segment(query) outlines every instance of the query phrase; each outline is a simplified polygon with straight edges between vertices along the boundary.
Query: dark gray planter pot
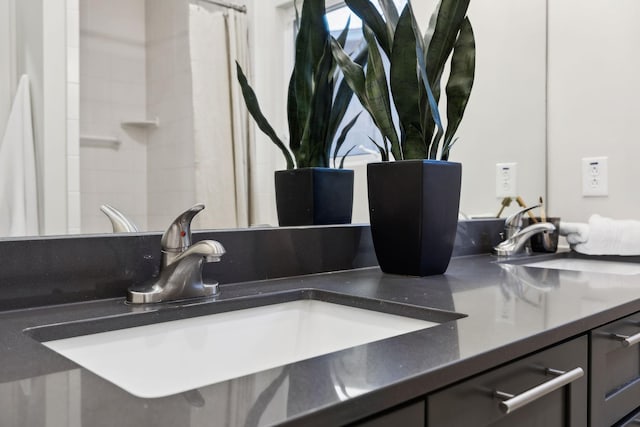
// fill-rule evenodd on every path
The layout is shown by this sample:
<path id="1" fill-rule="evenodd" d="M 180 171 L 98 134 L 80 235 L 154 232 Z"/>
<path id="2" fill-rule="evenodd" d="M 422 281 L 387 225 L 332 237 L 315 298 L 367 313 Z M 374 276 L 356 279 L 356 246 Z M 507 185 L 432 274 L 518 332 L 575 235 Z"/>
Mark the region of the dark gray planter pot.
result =
<path id="1" fill-rule="evenodd" d="M 461 184 L 461 164 L 451 162 L 427 160 L 408 160 L 404 161 L 373 163 L 368 165 L 367 173 L 370 219 L 372 236 L 377 259 L 382 270 L 386 273 L 420 276 L 443 274 L 448 266 L 454 245 L 457 227 Z"/>
<path id="2" fill-rule="evenodd" d="M 280 226 L 347 224 L 351 223 L 352 215 L 354 175 L 353 170 L 326 168 L 302 168 L 298 169 L 275 171 L 275 187 L 278 218 Z"/>

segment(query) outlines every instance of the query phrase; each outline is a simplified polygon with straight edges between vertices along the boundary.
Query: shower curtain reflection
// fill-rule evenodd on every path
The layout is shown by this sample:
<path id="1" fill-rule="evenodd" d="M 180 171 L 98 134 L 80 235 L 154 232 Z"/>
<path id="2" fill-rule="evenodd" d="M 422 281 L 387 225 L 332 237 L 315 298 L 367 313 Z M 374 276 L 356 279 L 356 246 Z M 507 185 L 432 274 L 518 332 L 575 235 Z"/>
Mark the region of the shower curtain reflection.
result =
<path id="1" fill-rule="evenodd" d="M 235 61 L 239 62 L 245 70 L 249 68 L 246 15 L 233 10 L 220 11 L 214 6 L 200 2 L 189 5 L 189 41 L 191 60 L 193 99 L 195 194 L 196 200 L 210 207 L 200 215 L 197 226 L 204 228 L 246 227 L 252 222 L 251 203 L 251 162 L 254 157 L 253 140 L 246 110 L 243 106 L 239 85 L 236 84 Z"/>
<path id="2" fill-rule="evenodd" d="M 109 204 L 120 210 L 144 231 L 162 231 L 180 212 L 201 201 L 208 207 L 194 222 L 195 228 L 224 228 L 248 226 L 251 221 L 249 164 L 252 156 L 251 137 L 246 111 L 238 101 L 234 63 L 236 59 L 248 69 L 247 24 L 245 14 L 196 0 L 130 0 L 115 9 L 98 0 L 84 0 L 85 13 L 80 13 L 80 119 L 81 135 L 101 135 L 121 141 L 119 145 L 80 145 L 81 229 L 83 233 L 111 233 L 111 226 L 99 209 L 102 204 Z"/>

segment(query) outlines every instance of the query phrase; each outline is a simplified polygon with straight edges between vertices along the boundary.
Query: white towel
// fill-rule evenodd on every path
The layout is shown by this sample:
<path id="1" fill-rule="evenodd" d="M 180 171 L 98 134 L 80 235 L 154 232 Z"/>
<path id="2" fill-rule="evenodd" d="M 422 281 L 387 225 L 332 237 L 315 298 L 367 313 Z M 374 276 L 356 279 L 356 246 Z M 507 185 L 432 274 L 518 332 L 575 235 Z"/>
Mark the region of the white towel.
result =
<path id="1" fill-rule="evenodd" d="M 28 76 L 23 75 L 20 79 L 15 98 L 4 135 L 0 143 L 0 237 L 34 235 L 38 235 L 38 215 L 34 145 L 29 82 Z"/>
<path id="2" fill-rule="evenodd" d="M 640 255 L 640 221 L 632 220 L 616 220 L 596 215 L 592 215 L 589 220 L 589 224 L 579 224 L 565 223 L 560 225 L 560 235 L 566 235 L 572 249 L 583 254 L 594 255 Z"/>
<path id="3" fill-rule="evenodd" d="M 568 243 L 572 245 L 574 244 L 583 243 L 588 240 L 589 230 L 589 226 L 584 223 L 578 223 L 560 222 L 559 229 L 559 234 L 566 237 Z"/>

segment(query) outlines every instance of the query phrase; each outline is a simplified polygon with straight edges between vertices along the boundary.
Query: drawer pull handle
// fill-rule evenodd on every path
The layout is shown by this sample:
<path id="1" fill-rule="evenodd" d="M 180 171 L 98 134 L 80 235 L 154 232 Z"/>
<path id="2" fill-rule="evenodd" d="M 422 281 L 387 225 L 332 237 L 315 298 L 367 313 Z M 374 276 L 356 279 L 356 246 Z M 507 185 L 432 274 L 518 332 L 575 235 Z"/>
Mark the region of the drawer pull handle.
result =
<path id="1" fill-rule="evenodd" d="M 582 377 L 585 374 L 582 368 L 578 367 L 569 371 L 560 371 L 552 369 L 546 369 L 546 374 L 557 375 L 556 377 L 530 389 L 518 395 L 515 395 L 498 391 L 494 391 L 494 396 L 503 400 L 499 405 L 500 409 L 503 413 L 508 414 L 568 384 Z"/>
<path id="2" fill-rule="evenodd" d="M 640 333 L 630 336 L 618 334 L 613 334 L 613 337 L 621 341 L 622 345 L 625 347 L 630 347 L 639 343 L 640 343 Z"/>

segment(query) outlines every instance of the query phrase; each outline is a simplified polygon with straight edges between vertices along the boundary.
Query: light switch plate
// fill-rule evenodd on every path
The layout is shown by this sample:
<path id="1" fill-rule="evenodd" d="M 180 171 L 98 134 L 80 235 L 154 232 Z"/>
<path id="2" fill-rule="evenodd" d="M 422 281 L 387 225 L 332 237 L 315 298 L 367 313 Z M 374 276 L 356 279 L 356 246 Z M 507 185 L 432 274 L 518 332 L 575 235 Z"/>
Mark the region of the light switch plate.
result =
<path id="1" fill-rule="evenodd" d="M 582 159 L 582 193 L 584 197 L 604 197 L 608 196 L 608 157 L 590 157 Z"/>
<path id="2" fill-rule="evenodd" d="M 496 198 L 517 197 L 517 163 L 496 163 Z"/>

